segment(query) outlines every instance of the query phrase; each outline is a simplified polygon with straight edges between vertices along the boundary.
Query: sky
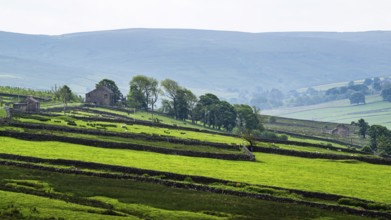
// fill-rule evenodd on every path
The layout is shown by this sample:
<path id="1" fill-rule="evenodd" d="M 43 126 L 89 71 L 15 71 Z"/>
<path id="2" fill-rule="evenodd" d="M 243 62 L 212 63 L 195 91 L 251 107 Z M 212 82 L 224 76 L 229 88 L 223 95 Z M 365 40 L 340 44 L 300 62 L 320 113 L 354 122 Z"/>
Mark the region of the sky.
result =
<path id="1" fill-rule="evenodd" d="M 383 30 L 391 30 L 391 0 L 0 0 L 0 31 L 34 34 L 42 34 L 55 35 L 78 32 L 133 28 L 177 28 L 240 31 L 247 32 L 275 32 L 298 31 L 336 31 L 341 32 Z"/>

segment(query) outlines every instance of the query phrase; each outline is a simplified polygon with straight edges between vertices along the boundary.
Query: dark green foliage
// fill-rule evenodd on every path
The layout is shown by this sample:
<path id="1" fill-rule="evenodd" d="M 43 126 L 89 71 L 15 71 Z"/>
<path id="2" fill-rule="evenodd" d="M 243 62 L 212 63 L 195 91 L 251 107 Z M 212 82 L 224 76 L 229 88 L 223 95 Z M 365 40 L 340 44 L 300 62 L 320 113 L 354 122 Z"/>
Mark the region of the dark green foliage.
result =
<path id="1" fill-rule="evenodd" d="M 361 151 L 369 154 L 373 154 L 373 152 L 370 146 L 364 146 L 361 150 Z"/>
<path id="2" fill-rule="evenodd" d="M 261 125 L 258 117 L 256 112 L 254 112 L 253 108 L 247 105 L 242 104 L 240 105 L 234 105 L 235 109 L 237 113 L 237 125 L 238 127 L 242 127 L 248 129 L 259 129 Z"/>
<path id="3" fill-rule="evenodd" d="M 359 92 L 357 92 L 353 93 L 351 96 L 350 94 L 349 101 L 350 99 L 350 104 L 363 104 L 367 103 L 365 101 L 365 95 L 363 93 Z"/>
<path id="4" fill-rule="evenodd" d="M 357 123 L 356 122 L 352 122 L 351 125 L 355 125 L 359 127 L 359 135 L 364 138 L 366 138 L 366 133 L 367 135 L 368 130 L 370 127 L 368 123 L 363 119 L 359 119 Z"/>
<path id="5" fill-rule="evenodd" d="M 373 82 L 374 81 L 370 78 L 366 78 L 368 79 L 365 79 L 363 84 L 367 86 L 371 85 Z"/>
<path id="6" fill-rule="evenodd" d="M 370 142 L 370 146 L 372 150 L 372 151 L 377 152 L 381 155 L 386 156 L 390 156 L 391 154 L 391 131 L 386 128 L 386 127 L 378 125 L 372 125 L 369 130 Z"/>
<path id="7" fill-rule="evenodd" d="M 132 107 L 134 108 L 147 110 L 150 109 L 153 111 L 155 103 L 157 102 L 159 92 L 161 91 L 158 88 L 158 82 L 156 79 L 142 75 L 136 75 L 138 76 L 134 76 L 130 82 L 130 90 L 128 96 L 128 104 Z"/>
<path id="8" fill-rule="evenodd" d="M 175 119 L 176 118 L 178 118 L 178 91 L 182 89 L 176 81 L 170 79 L 166 79 L 162 81 L 161 80 L 161 85 L 163 88 L 165 92 L 165 94 L 170 100 L 170 102 L 167 102 L 171 104 Z"/>
<path id="9" fill-rule="evenodd" d="M 381 92 L 381 96 L 382 96 L 384 101 L 391 101 L 391 88 L 387 88 L 389 89 L 385 89 Z"/>
<path id="10" fill-rule="evenodd" d="M 123 96 L 116 84 L 113 80 L 107 79 L 102 79 L 97 85 L 96 83 L 96 88 L 98 88 L 102 86 L 105 86 L 114 92 L 114 103 L 117 103 L 123 99 Z"/>

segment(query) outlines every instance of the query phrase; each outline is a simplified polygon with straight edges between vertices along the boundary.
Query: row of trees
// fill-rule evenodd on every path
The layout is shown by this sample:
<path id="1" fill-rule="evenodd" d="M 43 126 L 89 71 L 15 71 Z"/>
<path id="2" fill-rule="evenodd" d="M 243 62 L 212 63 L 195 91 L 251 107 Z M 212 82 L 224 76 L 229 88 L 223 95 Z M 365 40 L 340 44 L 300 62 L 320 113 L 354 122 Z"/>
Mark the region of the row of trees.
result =
<path id="1" fill-rule="evenodd" d="M 160 82 L 160 87 L 158 81 L 154 78 L 141 75 L 133 77 L 129 84 L 130 88 L 127 101 L 127 104 L 131 107 L 153 112 L 156 104 L 161 96 L 166 97 L 161 100 L 161 106 L 159 111 L 176 119 L 181 120 L 189 120 L 193 123 L 201 122 L 205 126 L 217 129 L 224 129 L 231 132 L 235 127 L 239 127 L 251 129 L 260 129 L 260 121 L 257 115 L 258 111 L 247 105 L 232 105 L 225 101 L 219 99 L 216 95 L 209 93 L 197 97 L 192 91 L 181 86 L 175 81 L 170 79 L 166 79 Z"/>
<path id="2" fill-rule="evenodd" d="M 364 138 L 368 135 L 370 139 L 369 142 L 369 146 L 364 147 L 364 151 L 371 153 L 377 154 L 383 156 L 391 156 L 391 131 L 386 128 L 386 127 L 379 125 L 374 125 L 370 126 L 364 119 L 361 119 L 356 122 L 353 122 L 350 124 L 358 126 L 360 136 Z"/>
<path id="3" fill-rule="evenodd" d="M 258 109 L 250 107 L 249 105 L 239 104 L 232 105 L 226 101 L 219 99 L 216 95 L 209 93 L 197 97 L 192 91 L 181 86 L 176 81 L 169 79 L 162 80 L 160 83 L 154 78 L 142 75 L 137 75 L 132 78 L 129 84 L 129 91 L 126 100 L 118 88 L 115 82 L 109 79 L 102 79 L 95 87 L 105 86 L 114 92 L 114 103 L 119 106 L 125 106 L 146 111 L 150 111 L 153 117 L 155 110 L 155 106 L 161 97 L 161 106 L 158 111 L 179 120 L 189 120 L 193 123 L 201 122 L 205 126 L 216 129 L 224 129 L 239 135 L 249 142 L 250 146 L 250 150 L 255 144 L 255 139 L 261 137 L 263 128 Z M 66 109 L 67 104 L 72 101 L 80 101 L 77 96 L 73 94 L 71 90 L 67 85 L 53 88 L 54 100 L 61 100 L 64 104 L 64 114 Z"/>
<path id="4" fill-rule="evenodd" d="M 286 95 L 287 97 L 283 102 L 289 106 L 295 106 L 310 105 L 317 104 L 330 101 L 344 99 L 349 99 L 351 104 L 365 104 L 365 96 L 371 94 L 379 94 L 391 88 L 391 78 L 383 78 L 375 77 L 366 79 L 361 83 L 356 83 L 353 81 L 351 81 L 344 86 L 334 87 L 324 91 L 317 90 L 313 88 L 309 88 L 303 92 L 291 91 Z M 391 95 L 384 95 L 387 96 L 391 101 Z M 388 91 L 388 94 L 391 94 L 391 91 Z M 386 100 L 386 98 L 382 97 Z"/>

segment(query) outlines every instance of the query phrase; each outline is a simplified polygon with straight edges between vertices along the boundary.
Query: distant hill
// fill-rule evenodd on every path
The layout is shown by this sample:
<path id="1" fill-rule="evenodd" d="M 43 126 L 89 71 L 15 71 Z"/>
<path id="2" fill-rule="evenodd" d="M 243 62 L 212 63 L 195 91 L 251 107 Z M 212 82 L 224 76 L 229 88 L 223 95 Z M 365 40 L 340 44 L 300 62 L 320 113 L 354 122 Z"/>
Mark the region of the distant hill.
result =
<path id="1" fill-rule="evenodd" d="M 210 91 L 227 98 L 244 97 L 253 92 L 274 87 L 285 91 L 302 87 L 382 75 L 389 75 L 391 71 L 391 32 L 326 33 L 320 32 L 264 33 L 250 33 L 200 30 L 150 29 L 127 29 L 119 30 L 79 33 L 54 36 L 34 35 L 0 32 L 0 85 L 20 86 L 46 89 L 56 84 L 69 84 L 76 92 L 83 93 L 94 87 L 94 83 L 105 77 L 115 80 L 123 91 L 127 91 L 128 82 L 134 74 L 145 74 L 159 79 L 170 78 L 197 92 Z"/>

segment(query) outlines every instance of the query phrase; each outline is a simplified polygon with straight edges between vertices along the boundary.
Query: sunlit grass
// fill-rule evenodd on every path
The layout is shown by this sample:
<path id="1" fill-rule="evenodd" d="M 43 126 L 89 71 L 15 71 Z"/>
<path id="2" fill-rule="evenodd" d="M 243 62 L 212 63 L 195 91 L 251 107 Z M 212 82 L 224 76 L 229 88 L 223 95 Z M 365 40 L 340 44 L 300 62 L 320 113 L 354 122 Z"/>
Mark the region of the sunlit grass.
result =
<path id="1" fill-rule="evenodd" d="M 32 142 L 3 137 L 0 137 L 1 144 L 0 152 L 46 158 L 58 158 L 127 166 L 192 175 L 198 175 L 236 181 L 305 190 L 338 194 L 376 201 L 391 203 L 391 189 L 390 185 L 391 179 L 391 166 L 369 164 L 355 161 L 339 161 L 320 159 L 307 159 L 303 158 L 270 154 L 256 153 L 257 162 L 231 161 L 158 154 L 154 153 L 127 150 L 105 149 L 96 148 L 79 145 L 55 142 Z"/>

